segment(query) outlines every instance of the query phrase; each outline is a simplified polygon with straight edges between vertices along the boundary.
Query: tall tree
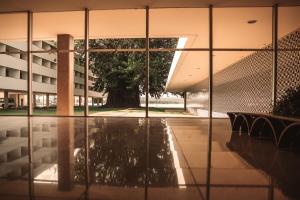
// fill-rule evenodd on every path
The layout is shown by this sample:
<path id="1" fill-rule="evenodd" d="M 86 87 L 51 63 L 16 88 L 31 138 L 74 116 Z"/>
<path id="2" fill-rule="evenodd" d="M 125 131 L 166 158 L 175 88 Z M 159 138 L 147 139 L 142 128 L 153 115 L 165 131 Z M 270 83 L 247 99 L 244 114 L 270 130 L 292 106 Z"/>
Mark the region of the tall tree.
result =
<path id="1" fill-rule="evenodd" d="M 106 107 L 140 107 L 140 95 L 145 94 L 145 73 L 146 65 L 145 60 L 146 56 L 146 52 L 96 52 L 90 53 L 90 68 L 94 74 L 98 77 L 95 81 L 93 90 L 107 94 L 107 98 Z M 165 86 L 168 74 L 173 58 L 174 52 L 170 51 L 164 52 L 150 52 L 149 88 L 149 93 L 152 97 L 159 98 L 165 91 Z M 90 47 L 95 48 L 111 49 L 122 48 L 145 48 L 145 39 L 95 39 L 90 41 Z M 150 39 L 150 48 L 175 48 L 177 43 L 177 38 L 159 38 L 155 39 Z"/>

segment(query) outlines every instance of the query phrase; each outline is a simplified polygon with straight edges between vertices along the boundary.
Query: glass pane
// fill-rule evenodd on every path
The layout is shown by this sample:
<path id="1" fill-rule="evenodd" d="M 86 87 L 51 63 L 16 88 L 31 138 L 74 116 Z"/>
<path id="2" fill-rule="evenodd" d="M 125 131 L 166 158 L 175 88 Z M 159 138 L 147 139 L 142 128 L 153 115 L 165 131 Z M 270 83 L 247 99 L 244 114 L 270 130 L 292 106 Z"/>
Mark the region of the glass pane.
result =
<path id="1" fill-rule="evenodd" d="M 57 77 L 57 53 L 33 53 L 33 90 L 34 94 L 33 98 L 34 102 L 34 114 L 41 115 L 57 115 L 57 90 L 58 86 Z M 73 73 L 74 79 L 74 115 L 83 115 L 85 102 L 84 97 L 84 55 L 82 51 L 74 52 L 74 69 Z M 90 70 L 89 75 L 89 101 L 90 111 L 92 112 L 95 107 L 100 106 L 102 100 L 102 94 L 94 91 L 92 87 L 95 80 L 93 73 Z M 40 43 L 53 44 L 50 48 L 56 49 L 56 44 L 51 41 L 34 41 L 34 44 Z M 80 46 L 83 42 L 83 40 L 75 40 L 74 42 L 76 47 Z"/>
<path id="2" fill-rule="evenodd" d="M 145 109 L 141 107 L 142 97 L 146 93 L 144 92 L 145 72 L 145 52 L 94 52 L 90 54 L 90 68 L 93 75 L 94 82 L 91 85 L 94 94 L 96 93 L 100 96 L 101 105 L 94 109 L 90 114 L 94 116 L 112 116 L 145 117 Z M 136 40 L 120 39 L 113 39 L 120 44 L 125 42 L 136 43 Z M 90 43 L 98 44 L 99 40 L 91 40 Z"/>
<path id="3" fill-rule="evenodd" d="M 33 183 L 32 187 L 34 187 L 33 194 L 36 199 L 45 198 L 57 198 L 62 193 L 69 192 L 69 199 L 78 199 L 85 190 L 86 165 L 85 164 L 86 159 L 85 148 L 86 150 L 85 136 L 86 132 L 84 128 L 85 122 L 82 118 L 70 118 L 66 117 L 62 118 L 55 118 L 37 117 L 32 119 L 33 123 L 32 124 L 32 161 Z M 54 192 L 50 192 L 48 191 L 56 191 Z"/>
<path id="4" fill-rule="evenodd" d="M 1 29 L 0 34 L 0 115 L 26 115 L 27 113 L 27 54 L 27 13 L 20 13 L 16 14 L 0 14 L 0 25 Z"/>
<path id="5" fill-rule="evenodd" d="M 33 114 L 40 115 L 56 115 L 57 94 L 56 96 L 57 90 L 57 53 L 33 53 L 32 62 L 32 80 L 33 102 Z M 34 47 L 40 44 L 44 47 L 49 46 L 53 49 L 56 49 L 56 44 L 51 41 L 34 41 L 32 46 Z"/>
<path id="6" fill-rule="evenodd" d="M 145 9 L 136 9 L 134 10 L 104 10 L 90 11 L 90 15 L 89 22 L 90 20 L 89 31 L 89 39 L 103 39 L 134 38 L 145 38 L 146 23 L 145 20 Z M 142 47 L 128 44 L 125 43 L 116 45 L 113 41 L 110 45 L 103 45 L 102 46 L 100 42 L 97 46 L 90 45 L 91 48 L 144 48 L 144 44 Z M 145 44 L 143 39 L 141 43 Z"/>
<path id="7" fill-rule="evenodd" d="M 300 36 L 300 21 L 299 23 L 300 15 L 300 6 L 298 7 L 279 7 L 279 17 L 278 21 L 279 25 L 279 34 L 278 47 L 283 50 L 278 52 L 278 71 L 277 78 L 278 76 L 277 85 L 277 106 L 274 110 L 276 114 L 288 116 L 293 117 L 297 116 L 295 109 L 298 109 L 294 105 L 293 101 L 297 102 L 297 97 L 295 97 L 297 88 L 299 92 L 300 80 L 300 65 L 299 61 L 300 51 Z M 287 102 L 287 96 L 289 100 Z"/>
<path id="8" fill-rule="evenodd" d="M 166 90 L 172 92 L 186 92 L 186 112 L 200 117 L 207 117 L 208 115 L 207 109 L 208 109 L 208 61 L 208 52 L 203 51 L 199 52 L 195 51 L 183 51 L 178 53 L 179 57 L 177 63 L 175 60 L 174 68 L 171 67 L 169 74 L 168 79 Z"/>
<path id="9" fill-rule="evenodd" d="M 263 48 L 268 45 L 272 43 L 272 8 L 262 7 L 260 8 L 214 8 L 213 13 L 213 39 L 215 48 Z"/>
<path id="10" fill-rule="evenodd" d="M 291 35 L 296 33 L 299 34 L 300 22 L 300 6 L 296 7 L 279 7 L 278 10 L 278 37 L 281 39 L 283 39 L 283 37 L 288 37 L 289 34 L 292 34 Z M 299 43 L 294 43 L 296 44 L 289 43 L 289 45 L 281 45 L 279 41 L 279 47 L 282 48 L 288 48 L 292 47 L 295 48 L 295 45 L 298 45 L 297 49 L 298 47 L 299 49 Z"/>
<path id="11" fill-rule="evenodd" d="M 74 12 L 56 12 L 34 13 L 33 16 L 33 40 L 32 47 L 33 51 L 40 51 L 43 53 L 33 53 L 33 92 L 34 114 L 41 115 L 55 115 L 58 113 L 57 102 L 59 98 L 57 95 L 57 91 L 64 87 L 65 83 L 58 81 L 58 72 L 60 71 L 57 67 L 59 58 L 56 51 L 59 50 L 58 35 L 68 34 L 70 37 L 65 39 L 61 39 L 61 45 L 68 44 L 67 48 L 61 47 L 65 50 L 76 50 L 76 52 L 70 54 L 69 56 L 73 56 L 69 62 L 73 64 L 72 78 L 69 78 L 72 82 L 73 95 L 70 100 L 66 100 L 67 96 L 64 97 L 64 102 L 73 101 L 74 105 L 74 115 L 83 115 L 84 98 L 82 98 L 84 94 L 84 85 L 83 52 L 78 50 L 82 50 L 83 46 L 82 38 L 84 38 L 84 11 L 76 11 Z M 65 75 L 64 80 L 67 80 L 69 76 L 65 73 L 72 73 L 66 68 L 66 72 L 59 75 Z M 64 95 L 69 95 L 67 91 L 65 91 Z M 79 107 L 79 96 L 81 101 Z M 54 51 L 52 52 L 45 52 L 47 51 Z M 68 107 L 66 104 L 64 107 Z"/>
<path id="12" fill-rule="evenodd" d="M 172 93 L 166 90 L 167 81 L 170 74 L 170 70 L 172 66 L 176 67 L 176 59 L 179 52 L 171 51 L 150 51 L 150 60 L 149 83 L 149 102 L 150 116 L 180 116 L 184 114 L 184 105 L 183 92 Z M 150 38 L 150 48 L 175 48 L 182 39 L 174 38 Z M 143 100 L 142 105 L 145 106 L 145 102 Z M 176 52 L 176 57 L 174 56 Z"/>
<path id="13" fill-rule="evenodd" d="M 151 38 L 173 37 L 177 38 L 180 37 L 186 37 L 187 39 L 186 44 L 182 47 L 189 48 L 208 48 L 208 9 L 204 8 L 184 8 L 180 9 L 176 8 L 177 9 L 150 9 L 149 13 L 150 17 L 149 24 L 149 33 Z"/>
<path id="14" fill-rule="evenodd" d="M 29 137 L 28 124 L 28 118 L 24 117 L 1 117 L 0 134 L 1 141 L 0 144 L 0 166 L 1 172 L 0 174 L 1 184 L 3 184 L 0 189 L 0 193 L 1 199 L 26 199 L 30 193 L 28 189 L 29 187 L 29 179 L 28 181 L 30 171 L 29 166 L 29 150 L 28 141 Z M 19 188 L 16 190 L 15 188 Z"/>
<path id="15" fill-rule="evenodd" d="M 197 63 L 204 63 L 200 66 L 203 66 L 202 71 L 206 72 L 208 67 L 204 65 L 208 58 L 206 52 L 184 51 L 172 51 L 168 52 L 162 51 L 164 52 L 150 52 L 150 89 L 149 102 L 150 116 L 171 117 L 193 117 L 192 112 L 193 113 L 190 102 L 187 103 L 189 109 L 185 110 L 184 99 L 184 92 L 189 90 L 194 85 L 201 81 L 201 68 Z M 176 43 L 178 44 L 183 39 L 179 38 Z M 190 111 L 190 113 L 186 111 Z"/>
<path id="16" fill-rule="evenodd" d="M 53 44 L 56 44 L 57 40 L 57 35 L 62 34 L 67 34 L 71 35 L 75 39 L 80 39 L 84 38 L 84 11 L 74 11 L 72 12 L 47 12 L 33 13 L 33 41 L 49 41 L 49 40 L 53 41 Z M 45 51 L 53 49 L 48 46 L 42 46 L 43 42 L 41 45 L 36 45 L 32 50 L 41 51 Z"/>
<path id="17" fill-rule="evenodd" d="M 262 112 L 269 113 L 271 108 L 272 86 L 272 52 L 265 51 L 251 52 L 238 51 L 236 52 L 214 52 L 213 63 L 214 61 L 214 74 L 213 81 L 214 85 L 213 92 L 213 110 L 217 116 L 226 117 L 226 112 L 236 111 L 239 112 Z"/>

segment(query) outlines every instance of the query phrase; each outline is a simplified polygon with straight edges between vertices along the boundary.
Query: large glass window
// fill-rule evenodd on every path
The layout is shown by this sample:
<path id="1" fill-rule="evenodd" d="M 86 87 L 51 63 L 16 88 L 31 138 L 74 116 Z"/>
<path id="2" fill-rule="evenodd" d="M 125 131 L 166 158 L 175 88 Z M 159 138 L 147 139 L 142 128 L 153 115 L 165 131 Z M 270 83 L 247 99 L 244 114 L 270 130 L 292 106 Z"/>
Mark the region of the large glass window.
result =
<path id="1" fill-rule="evenodd" d="M 208 49 L 208 9 L 202 8 L 185 8 L 183 9 L 150 9 L 149 33 L 152 40 L 150 40 L 150 94 L 149 98 L 150 116 L 159 116 L 188 117 L 192 117 L 187 111 L 198 113 L 201 106 L 197 103 L 197 105 L 189 103 L 196 100 L 197 93 L 201 91 L 195 85 L 199 84 L 206 78 L 207 81 L 208 53 L 204 51 L 196 51 L 200 48 Z M 188 89 L 192 88 L 193 92 L 186 93 Z M 174 49 L 185 49 L 182 51 Z M 185 102 L 187 102 L 188 107 L 185 106 Z M 160 87 L 164 88 L 159 92 Z M 207 113 L 201 116 L 206 117 Z M 201 102 L 207 105 L 207 102 Z"/>
<path id="2" fill-rule="evenodd" d="M 180 48 L 208 48 L 208 8 L 183 8 L 181 9 L 150 9 L 150 13 L 149 30 L 150 37 L 156 38 L 163 37 L 161 38 L 170 37 L 183 37 L 187 38 L 185 45 Z"/>
<path id="3" fill-rule="evenodd" d="M 291 91 L 300 87 L 300 62 L 299 64 L 300 50 L 300 6 L 296 7 L 279 7 L 278 14 L 278 46 L 279 50 L 278 53 L 277 88 L 277 101 L 281 101 L 287 93 L 289 89 Z"/>
<path id="4" fill-rule="evenodd" d="M 213 42 L 214 48 L 262 48 L 268 45 L 272 42 L 272 8 L 268 7 L 254 8 L 249 7 L 245 8 L 213 8 Z"/>
<path id="5" fill-rule="evenodd" d="M 32 63 L 33 79 L 33 98 L 34 114 L 41 115 L 57 115 L 57 104 L 59 97 L 57 94 L 60 89 L 58 88 L 63 88 L 68 79 L 67 76 L 59 81 L 58 76 L 67 75 L 68 73 L 72 73 L 74 76 L 69 78 L 73 80 L 72 87 L 73 99 L 69 101 L 74 102 L 74 115 L 83 115 L 84 98 L 84 55 L 83 48 L 84 28 L 84 11 L 76 11 L 72 12 L 57 12 L 33 13 L 33 41 L 32 45 L 33 55 Z M 68 47 L 63 49 L 66 53 L 70 53 L 70 56 L 74 56 L 74 60 L 69 61 L 72 66 L 73 70 L 74 71 L 70 72 L 67 68 L 65 73 L 58 74 L 60 70 L 58 68 L 58 55 L 57 50 L 60 50 L 58 42 L 62 42 L 61 46 L 68 41 L 58 40 L 59 35 L 63 35 L 64 34 L 70 35 L 70 43 Z M 58 94 L 63 96 L 68 95 L 68 92 L 62 92 Z M 60 102 L 67 102 L 66 99 Z M 62 55 L 63 53 L 58 52 Z"/>
<path id="6" fill-rule="evenodd" d="M 11 14 L 0 14 L 0 25 L 1 29 L 0 34 L 0 115 L 26 115 L 28 106 L 27 99 L 27 30 L 27 13 L 13 13 Z"/>
<path id="7" fill-rule="evenodd" d="M 91 101 L 98 106 L 91 110 L 90 114 L 94 116 L 118 116 L 141 117 L 145 117 L 145 109 L 141 107 L 142 96 L 145 95 L 145 74 L 146 70 L 145 59 L 145 33 L 146 29 L 145 10 L 102 10 L 89 12 L 89 55 L 90 67 L 92 74 L 91 78 L 95 81 L 90 85 L 91 89 L 90 94 L 95 93 L 100 94 Z"/>

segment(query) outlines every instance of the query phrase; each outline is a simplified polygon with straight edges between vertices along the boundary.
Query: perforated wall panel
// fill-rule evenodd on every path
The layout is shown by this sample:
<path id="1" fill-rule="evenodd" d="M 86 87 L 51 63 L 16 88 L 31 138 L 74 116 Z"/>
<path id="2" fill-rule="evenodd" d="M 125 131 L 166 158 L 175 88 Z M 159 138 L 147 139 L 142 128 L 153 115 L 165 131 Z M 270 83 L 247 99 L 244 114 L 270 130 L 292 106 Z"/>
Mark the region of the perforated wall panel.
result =
<path id="1" fill-rule="evenodd" d="M 271 101 L 272 97 L 272 52 L 268 51 L 258 51 L 246 57 L 231 65 L 222 71 L 214 74 L 213 103 L 213 111 L 218 112 L 238 111 L 245 112 L 270 112 L 272 109 Z M 283 96 L 288 88 L 295 87 L 300 85 L 300 51 L 286 51 L 287 49 L 300 48 L 300 28 L 277 41 L 280 49 L 286 49 L 286 50 L 278 52 L 278 72 L 277 93 L 278 101 Z M 188 92 L 187 106 L 190 111 L 196 113 L 198 113 L 193 110 L 201 108 L 189 105 L 189 102 L 193 102 L 195 106 L 195 100 L 193 100 L 198 92 Z M 208 80 L 207 79 L 194 86 L 198 89 L 207 89 Z M 207 109 L 207 103 L 208 99 L 201 99 L 200 105 L 206 105 L 200 109 Z M 265 48 L 269 48 L 272 46 L 270 45 Z"/>

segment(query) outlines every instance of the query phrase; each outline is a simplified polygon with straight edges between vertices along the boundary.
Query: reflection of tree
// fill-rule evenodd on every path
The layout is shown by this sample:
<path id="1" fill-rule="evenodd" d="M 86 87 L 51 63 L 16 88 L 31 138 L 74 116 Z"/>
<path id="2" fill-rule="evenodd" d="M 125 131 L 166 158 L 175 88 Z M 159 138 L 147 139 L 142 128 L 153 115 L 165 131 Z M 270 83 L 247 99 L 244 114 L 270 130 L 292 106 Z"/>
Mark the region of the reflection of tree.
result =
<path id="1" fill-rule="evenodd" d="M 95 119 L 95 126 L 97 131 L 90 135 L 89 139 L 90 143 L 89 155 L 90 159 L 90 177 L 91 181 L 100 184 L 111 185 L 134 186 L 144 185 L 147 165 L 147 129 L 146 124 L 138 119 L 111 119 L 104 123 L 104 119 Z M 162 184 L 176 184 L 177 182 L 176 171 L 173 165 L 172 155 L 169 147 L 168 138 L 164 131 L 164 126 L 160 123 L 155 123 L 155 126 L 150 126 L 149 147 L 150 147 L 148 172 L 149 183 L 157 185 Z M 84 175 L 84 152 L 79 152 L 75 161 L 75 180 L 81 182 Z"/>

